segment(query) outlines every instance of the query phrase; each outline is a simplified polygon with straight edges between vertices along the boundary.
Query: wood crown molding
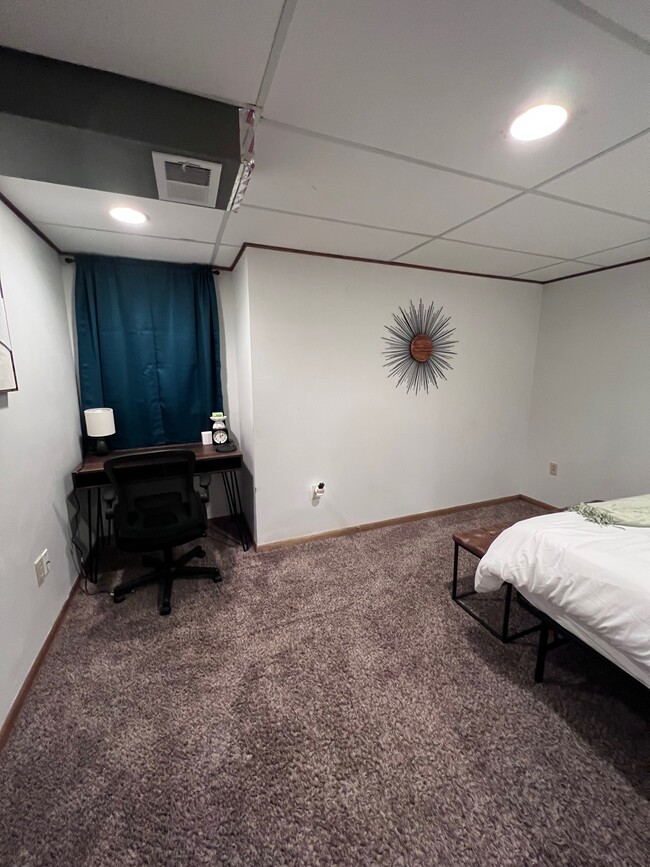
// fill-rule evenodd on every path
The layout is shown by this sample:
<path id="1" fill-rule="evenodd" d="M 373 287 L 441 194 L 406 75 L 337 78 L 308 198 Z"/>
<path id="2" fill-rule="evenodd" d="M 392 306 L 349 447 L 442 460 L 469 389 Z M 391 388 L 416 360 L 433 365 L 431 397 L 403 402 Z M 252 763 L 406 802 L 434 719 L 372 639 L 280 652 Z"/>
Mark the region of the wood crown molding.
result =
<path id="1" fill-rule="evenodd" d="M 63 255 L 62 252 L 47 235 L 43 232 L 21 211 L 4 194 L 0 192 L 0 201 L 20 220 L 35 234 L 60 256 Z"/>
<path id="2" fill-rule="evenodd" d="M 246 249 L 257 249 L 334 259 L 426 271 L 476 277 L 493 280 L 502 280 L 543 286 L 562 281 L 649 261 L 650 257 L 645 257 L 607 266 L 599 267 L 575 274 L 544 281 L 517 277 L 489 274 L 430 266 L 418 265 L 410 263 L 376 259 L 285 247 L 245 242 L 241 246 L 231 266 L 218 266 L 223 272 L 230 272 L 234 271 Z"/>
<path id="3" fill-rule="evenodd" d="M 599 267 L 572 275 L 544 281 L 516 277 L 491 274 L 421 265 L 410 263 L 353 256 L 254 243 L 245 242 L 241 246 L 231 266 L 215 266 L 215 273 L 234 271 L 246 249 L 257 249 L 327 258 L 410 269 L 477 277 L 491 280 L 495 279 L 543 286 L 554 283 L 639 263 L 650 261 L 650 257 L 645 257 L 608 266 Z M 60 256 L 74 257 L 74 253 L 61 251 L 56 244 L 4 195 L 0 191 L 0 202 L 4 203 L 23 223 Z"/>

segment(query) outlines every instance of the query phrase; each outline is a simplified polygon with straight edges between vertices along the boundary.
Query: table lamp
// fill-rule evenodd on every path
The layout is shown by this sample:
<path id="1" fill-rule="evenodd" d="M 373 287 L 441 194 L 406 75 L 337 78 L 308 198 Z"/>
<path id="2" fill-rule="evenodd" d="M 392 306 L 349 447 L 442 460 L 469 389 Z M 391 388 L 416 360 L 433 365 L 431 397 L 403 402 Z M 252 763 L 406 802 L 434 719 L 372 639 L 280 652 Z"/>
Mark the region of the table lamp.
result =
<path id="1" fill-rule="evenodd" d="M 95 438 L 95 453 L 98 455 L 105 455 L 109 453 L 108 445 L 105 438 L 111 435 L 115 434 L 115 428 L 113 412 L 112 408 L 91 408 L 84 411 L 87 433 L 89 437 Z"/>

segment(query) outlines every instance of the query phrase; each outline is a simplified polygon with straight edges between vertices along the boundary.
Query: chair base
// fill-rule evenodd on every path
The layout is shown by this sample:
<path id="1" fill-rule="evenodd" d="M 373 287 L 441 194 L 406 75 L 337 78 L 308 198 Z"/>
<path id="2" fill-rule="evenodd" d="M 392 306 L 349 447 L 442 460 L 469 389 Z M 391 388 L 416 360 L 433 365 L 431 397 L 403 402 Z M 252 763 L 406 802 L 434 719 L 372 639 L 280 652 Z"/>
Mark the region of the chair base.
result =
<path id="1" fill-rule="evenodd" d="M 171 613 L 171 601 L 173 582 L 176 578 L 186 577 L 193 578 L 212 578 L 213 582 L 221 581 L 222 577 L 217 567 L 190 566 L 186 564 L 192 559 L 205 557 L 205 550 L 200 547 L 196 547 L 176 560 L 172 558 L 171 548 L 164 550 L 164 560 L 145 555 L 141 563 L 146 566 L 152 566 L 154 570 L 143 576 L 121 583 L 113 589 L 112 594 L 114 603 L 121 603 L 129 593 L 142 586 L 158 581 L 160 589 L 159 596 L 159 611 L 161 615 L 167 615 Z"/>

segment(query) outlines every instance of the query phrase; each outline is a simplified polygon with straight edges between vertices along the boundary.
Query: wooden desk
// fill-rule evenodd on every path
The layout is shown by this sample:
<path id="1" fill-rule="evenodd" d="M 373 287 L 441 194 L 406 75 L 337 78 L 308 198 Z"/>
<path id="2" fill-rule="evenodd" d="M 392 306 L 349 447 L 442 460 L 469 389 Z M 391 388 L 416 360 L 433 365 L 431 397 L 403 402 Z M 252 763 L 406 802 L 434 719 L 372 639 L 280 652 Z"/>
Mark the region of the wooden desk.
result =
<path id="1" fill-rule="evenodd" d="M 87 496 L 88 522 L 88 562 L 89 578 L 93 583 L 97 581 L 100 540 L 104 539 L 104 520 L 100 488 L 110 485 L 110 481 L 104 469 L 105 462 L 111 457 L 130 456 L 164 450 L 189 449 L 196 454 L 195 475 L 219 474 L 223 482 L 231 517 L 237 525 L 243 550 L 249 550 L 249 531 L 243 515 L 240 492 L 236 472 L 242 467 L 243 456 L 240 450 L 228 452 L 217 452 L 212 445 L 205 445 L 198 443 L 188 443 L 123 450 L 117 450 L 103 456 L 89 455 L 72 472 L 73 483 L 76 493 L 85 489 Z M 97 491 L 97 502 L 93 510 L 93 491 Z M 93 512 L 96 526 L 93 534 Z"/>
<path id="2" fill-rule="evenodd" d="M 184 444 L 167 445 L 125 450 L 117 450 L 105 455 L 88 455 L 83 461 L 72 473 L 73 482 L 75 489 L 95 488 L 110 484 L 108 477 L 104 470 L 104 462 L 112 457 L 133 456 L 161 450 L 188 449 L 194 451 L 196 458 L 196 474 L 224 473 L 233 471 L 241 468 L 243 455 L 240 450 L 222 453 L 215 451 L 213 446 L 194 443 Z"/>

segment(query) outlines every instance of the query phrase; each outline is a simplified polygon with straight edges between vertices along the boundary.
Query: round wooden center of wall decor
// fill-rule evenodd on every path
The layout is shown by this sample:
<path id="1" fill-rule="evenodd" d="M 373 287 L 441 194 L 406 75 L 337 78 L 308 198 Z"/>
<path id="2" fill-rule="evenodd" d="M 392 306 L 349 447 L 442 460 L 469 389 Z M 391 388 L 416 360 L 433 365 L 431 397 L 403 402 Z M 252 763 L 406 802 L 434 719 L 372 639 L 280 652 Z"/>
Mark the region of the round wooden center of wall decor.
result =
<path id="1" fill-rule="evenodd" d="M 420 363 L 424 363 L 428 361 L 432 354 L 433 350 L 433 342 L 427 335 L 422 333 L 415 336 L 412 340 L 410 346 L 410 353 L 413 359 Z"/>

